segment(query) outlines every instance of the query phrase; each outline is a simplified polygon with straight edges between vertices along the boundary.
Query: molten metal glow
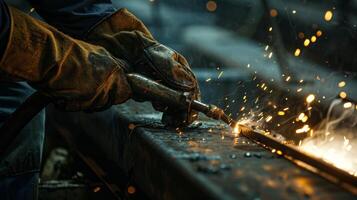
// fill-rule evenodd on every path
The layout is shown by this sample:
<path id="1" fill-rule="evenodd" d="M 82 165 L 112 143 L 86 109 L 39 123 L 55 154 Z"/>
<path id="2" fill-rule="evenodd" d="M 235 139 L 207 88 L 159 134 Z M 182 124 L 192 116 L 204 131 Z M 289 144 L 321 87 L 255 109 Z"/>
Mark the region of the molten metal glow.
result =
<path id="1" fill-rule="evenodd" d="M 239 123 L 236 123 L 236 124 L 233 129 L 233 133 L 238 136 L 238 135 L 240 131 L 239 127 Z"/>
<path id="2" fill-rule="evenodd" d="M 338 136 L 339 137 L 334 137 L 332 141 L 328 140 L 329 141 L 318 141 L 314 139 L 309 140 L 305 141 L 301 144 L 300 149 L 307 153 L 311 154 L 322 159 L 327 162 L 335 166 L 348 172 L 352 175 L 357 176 L 357 158 L 352 150 L 352 146 L 349 140 L 344 137 Z"/>

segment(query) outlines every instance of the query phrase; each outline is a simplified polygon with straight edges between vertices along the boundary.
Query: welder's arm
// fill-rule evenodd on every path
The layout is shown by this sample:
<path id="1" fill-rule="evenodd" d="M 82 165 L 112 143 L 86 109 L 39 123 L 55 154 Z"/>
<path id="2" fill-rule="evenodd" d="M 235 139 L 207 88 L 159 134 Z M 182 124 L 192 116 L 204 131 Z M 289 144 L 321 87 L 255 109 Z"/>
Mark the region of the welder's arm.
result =
<path id="1" fill-rule="evenodd" d="M 54 98 L 56 104 L 62 108 L 69 111 L 86 110 L 96 110 L 105 108 L 113 104 L 121 103 L 127 100 L 131 95 L 131 89 L 127 82 L 124 70 L 127 66 L 126 62 L 112 57 L 110 53 L 103 48 L 74 39 L 60 32 L 54 28 L 23 13 L 13 8 L 9 7 L 9 15 L 11 19 L 11 25 L 8 36 L 7 46 L 1 59 L 0 64 L 0 79 L 4 79 L 12 81 L 21 80 L 27 81 L 34 87 L 43 91 Z"/>
<path id="2" fill-rule="evenodd" d="M 200 99 L 200 94 L 198 84 L 194 74 L 190 68 L 188 63 L 182 55 L 160 43 L 154 39 L 152 35 L 141 20 L 136 17 L 126 9 L 121 9 L 109 17 L 104 19 L 90 30 L 86 39 L 91 43 L 98 44 L 104 47 L 116 57 L 128 61 L 134 72 L 139 73 L 157 81 L 173 89 L 178 91 L 190 93 L 192 99 Z M 180 110 L 174 107 L 164 107 L 158 102 L 153 102 L 154 107 L 159 110 L 164 112 L 162 121 L 166 124 L 177 126 L 186 125 L 192 123 L 197 117 L 196 112 L 190 109 L 186 110 Z"/>

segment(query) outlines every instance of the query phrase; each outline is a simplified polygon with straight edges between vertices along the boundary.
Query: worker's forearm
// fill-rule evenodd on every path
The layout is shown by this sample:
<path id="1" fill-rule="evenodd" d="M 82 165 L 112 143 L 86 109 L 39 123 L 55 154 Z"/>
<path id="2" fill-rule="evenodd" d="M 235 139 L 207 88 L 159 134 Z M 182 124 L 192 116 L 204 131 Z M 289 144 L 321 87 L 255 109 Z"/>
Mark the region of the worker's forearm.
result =
<path id="1" fill-rule="evenodd" d="M 2 0 L 0 0 L 0 60 L 6 48 L 10 26 L 10 19 L 6 5 L 4 1 Z"/>
<path id="2" fill-rule="evenodd" d="M 63 32 L 77 38 L 81 39 L 84 34 L 93 26 L 107 16 L 115 12 L 115 8 L 113 6 L 110 0 L 72 0 L 68 1 L 58 0 L 28 0 L 32 5 L 40 16 L 48 23 Z"/>

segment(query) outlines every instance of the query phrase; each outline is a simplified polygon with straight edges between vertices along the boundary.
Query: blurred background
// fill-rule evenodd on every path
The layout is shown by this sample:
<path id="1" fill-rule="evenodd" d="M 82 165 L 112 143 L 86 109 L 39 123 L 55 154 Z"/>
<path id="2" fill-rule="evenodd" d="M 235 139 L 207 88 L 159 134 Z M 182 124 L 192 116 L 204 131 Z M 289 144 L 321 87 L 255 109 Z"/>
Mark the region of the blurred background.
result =
<path id="1" fill-rule="evenodd" d="M 356 143 L 357 105 L 357 0 L 254 0 L 112 0 L 117 8 L 127 8 L 145 23 L 158 41 L 176 50 L 185 56 L 193 69 L 200 83 L 203 101 L 221 106 L 232 116 L 274 134 L 279 135 L 291 144 L 299 145 L 304 150 L 329 160 L 342 159 L 340 163 L 347 163 L 347 170 L 357 175 Z M 18 0 L 8 1 L 11 4 L 15 4 L 25 10 L 31 9 L 26 2 Z M 57 158 L 66 157 L 67 153 L 57 149 Z M 324 152 L 328 152 L 330 157 L 325 157 Z M 84 175 L 75 172 L 76 177 Z"/>

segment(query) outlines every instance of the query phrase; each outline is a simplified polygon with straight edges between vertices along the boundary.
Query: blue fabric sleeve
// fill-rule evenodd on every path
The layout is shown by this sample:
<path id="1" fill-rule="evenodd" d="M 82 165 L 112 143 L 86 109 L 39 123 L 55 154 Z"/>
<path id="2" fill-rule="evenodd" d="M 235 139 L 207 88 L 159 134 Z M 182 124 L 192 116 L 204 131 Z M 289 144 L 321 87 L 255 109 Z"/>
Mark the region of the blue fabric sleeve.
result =
<path id="1" fill-rule="evenodd" d="M 0 0 L 0 61 L 2 57 L 7 45 L 8 37 L 10 29 L 10 19 L 6 4 L 5 3 L 3 0 Z"/>
<path id="2" fill-rule="evenodd" d="M 116 11 L 111 1 L 112 0 L 28 0 L 32 5 L 40 16 L 48 23 L 63 32 L 77 38 L 81 39 L 85 35 L 88 30 L 102 19 Z"/>

